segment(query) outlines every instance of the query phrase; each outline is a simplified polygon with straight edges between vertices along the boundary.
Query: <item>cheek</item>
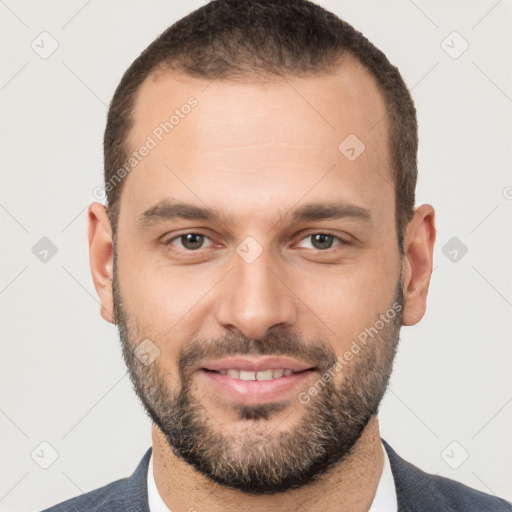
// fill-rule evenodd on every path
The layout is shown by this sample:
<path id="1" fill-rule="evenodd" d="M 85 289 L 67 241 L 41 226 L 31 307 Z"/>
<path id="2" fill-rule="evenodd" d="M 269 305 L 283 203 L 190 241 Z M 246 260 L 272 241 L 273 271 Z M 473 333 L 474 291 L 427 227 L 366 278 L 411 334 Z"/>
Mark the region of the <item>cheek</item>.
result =
<path id="1" fill-rule="evenodd" d="M 123 298 L 125 306 L 129 311 L 136 313 L 139 318 L 152 322 L 158 319 L 166 321 L 173 317 L 182 315 L 189 301 L 195 297 L 197 301 L 197 280 L 191 282 L 185 272 L 181 271 L 180 267 L 172 267 L 164 263 L 162 256 L 153 251 L 145 250 L 136 246 L 131 253 L 129 248 L 123 252 L 119 260 L 119 274 Z"/>
<path id="2" fill-rule="evenodd" d="M 344 350 L 358 334 L 374 324 L 379 315 L 386 312 L 393 304 L 399 273 L 399 263 L 390 258 L 386 261 L 385 256 L 374 254 L 367 258 L 367 265 L 362 261 L 345 266 L 340 266 L 336 271 L 321 275 L 319 274 L 306 279 L 304 275 L 297 282 L 297 294 L 303 301 L 309 312 L 310 321 L 309 332 L 315 332 L 312 323 L 318 323 L 318 317 L 325 325 L 325 335 L 332 340 L 333 347 L 337 353 Z M 303 327 L 308 330 L 308 326 Z"/>
<path id="3" fill-rule="evenodd" d="M 162 351 L 171 358 L 170 364 L 178 358 L 178 353 L 185 343 L 196 335 L 212 307 L 212 297 L 214 293 L 214 286 L 221 276 L 207 269 L 189 268 L 177 266 L 173 267 L 162 262 L 162 258 L 157 260 L 154 255 L 141 253 L 137 256 L 123 261 L 119 266 L 120 282 L 124 308 L 132 322 L 141 336 L 155 340 Z"/>

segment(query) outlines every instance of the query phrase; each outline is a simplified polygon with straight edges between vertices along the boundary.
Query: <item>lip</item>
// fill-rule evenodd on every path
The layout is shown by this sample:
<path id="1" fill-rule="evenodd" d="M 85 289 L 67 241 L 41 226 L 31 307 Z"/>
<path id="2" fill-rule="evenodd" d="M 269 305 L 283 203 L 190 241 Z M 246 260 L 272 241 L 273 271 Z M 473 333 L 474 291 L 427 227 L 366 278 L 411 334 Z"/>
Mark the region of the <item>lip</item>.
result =
<path id="1" fill-rule="evenodd" d="M 205 362 L 197 371 L 198 380 L 208 389 L 212 389 L 230 401 L 243 405 L 259 405 L 289 398 L 291 393 L 296 392 L 305 387 L 305 383 L 316 371 L 314 367 L 291 358 L 281 357 L 233 357 L 218 360 Z M 216 372 L 229 369 L 235 369 L 258 372 L 268 369 L 289 369 L 295 373 L 270 380 L 260 381 L 245 381 L 229 377 Z"/>
<path id="2" fill-rule="evenodd" d="M 261 371 L 269 369 L 289 369 L 295 372 L 300 372 L 314 368 L 309 364 L 298 361 L 292 358 L 274 356 L 254 357 L 241 356 L 221 359 L 217 360 L 207 361 L 200 365 L 201 369 L 213 370 L 214 371 L 226 370 L 235 368 L 240 370 L 251 371 Z"/>

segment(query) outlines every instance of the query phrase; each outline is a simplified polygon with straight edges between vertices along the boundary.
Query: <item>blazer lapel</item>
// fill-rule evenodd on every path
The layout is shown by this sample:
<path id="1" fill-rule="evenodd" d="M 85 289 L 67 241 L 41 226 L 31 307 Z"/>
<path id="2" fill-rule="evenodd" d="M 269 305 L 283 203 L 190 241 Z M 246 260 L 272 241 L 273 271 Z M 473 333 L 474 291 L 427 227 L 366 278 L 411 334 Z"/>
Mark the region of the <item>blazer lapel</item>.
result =
<path id="1" fill-rule="evenodd" d="M 398 508 L 398 512 L 420 512 L 436 510 L 447 512 L 453 509 L 445 502 L 445 498 L 439 491 L 433 483 L 432 477 L 401 458 L 396 453 L 383 439 L 382 441 L 388 455 L 395 483 L 397 496 Z"/>
<path id="2" fill-rule="evenodd" d="M 149 448 L 132 475 L 126 482 L 125 492 L 123 492 L 122 503 L 120 503 L 119 512 L 149 512 L 147 485 L 147 475 L 150 457 L 152 452 L 152 448 Z"/>

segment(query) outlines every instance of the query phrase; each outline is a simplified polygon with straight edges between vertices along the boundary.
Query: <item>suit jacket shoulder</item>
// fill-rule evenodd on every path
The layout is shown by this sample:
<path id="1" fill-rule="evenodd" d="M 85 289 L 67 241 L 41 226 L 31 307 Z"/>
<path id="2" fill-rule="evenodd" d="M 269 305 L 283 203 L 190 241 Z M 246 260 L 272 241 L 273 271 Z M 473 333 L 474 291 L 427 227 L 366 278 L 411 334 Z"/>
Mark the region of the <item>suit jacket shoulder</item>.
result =
<path id="1" fill-rule="evenodd" d="M 133 474 L 128 478 L 120 479 L 105 486 L 66 501 L 47 509 L 44 512 L 149 512 L 147 489 L 147 472 L 152 449 L 150 448 L 143 457 Z"/>
<path id="2" fill-rule="evenodd" d="M 493 512 L 512 512 L 511 504 L 499 498 L 478 491 L 450 479 L 426 473 L 399 457 L 393 449 L 383 440 L 389 458 L 397 493 L 398 508 L 400 512 Z"/>
<path id="3" fill-rule="evenodd" d="M 389 458 L 396 488 L 399 512 L 512 512 L 512 506 L 502 499 L 477 491 L 455 481 L 426 473 L 399 457 L 387 443 L 383 441 Z M 149 448 L 131 477 L 118 480 L 98 489 L 68 500 L 42 512 L 149 512 L 147 489 L 147 471 L 152 448 Z"/>

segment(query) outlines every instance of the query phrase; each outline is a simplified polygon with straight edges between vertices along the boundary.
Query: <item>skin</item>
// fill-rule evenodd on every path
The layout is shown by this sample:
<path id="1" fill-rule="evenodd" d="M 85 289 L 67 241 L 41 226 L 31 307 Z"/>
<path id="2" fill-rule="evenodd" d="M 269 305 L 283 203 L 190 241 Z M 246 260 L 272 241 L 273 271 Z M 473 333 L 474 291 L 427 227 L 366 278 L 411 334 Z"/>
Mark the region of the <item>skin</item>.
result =
<path id="1" fill-rule="evenodd" d="M 143 144 L 148 134 L 193 95 L 200 104 L 126 176 L 120 203 L 118 230 L 118 270 L 126 312 L 138 322 L 140 337 L 155 340 L 161 352 L 157 363 L 166 369 L 170 391 L 177 385 L 177 354 L 194 336 L 215 339 L 237 329 L 247 337 L 258 338 L 277 325 L 290 327 L 310 339 L 323 339 L 338 354 L 343 354 L 360 331 L 374 324 L 376 316 L 389 308 L 402 269 L 404 301 L 402 325 L 415 325 L 424 316 L 431 273 L 435 238 L 434 209 L 428 203 L 417 207 L 404 237 L 405 258 L 400 257 L 395 226 L 394 189 L 387 146 L 388 130 L 384 101 L 372 77 L 355 61 L 347 57 L 336 74 L 284 79 L 241 81 L 218 80 L 210 82 L 170 73 L 153 74 L 143 83 L 136 103 L 131 141 L 134 150 Z M 152 430 L 155 481 L 163 499 L 171 510 L 295 510 L 298 503 L 308 510 L 369 510 L 380 476 L 383 462 L 377 417 L 373 417 L 348 458 L 310 485 L 280 494 L 252 496 L 215 484 L 174 455 L 158 426 Z M 112 230 L 104 206 L 93 202 L 88 210 L 91 271 L 105 321 L 113 322 L 112 270 L 113 262 Z M 206 221 L 175 219 L 143 226 L 137 221 L 142 213 L 167 198 L 220 212 L 223 220 Z M 329 219 L 292 223 L 288 212 L 307 203 L 344 202 L 370 211 L 371 223 L 353 218 Z M 242 428 L 233 411 L 197 377 L 195 394 L 208 414 L 234 436 Z M 265 433 L 293 428 L 304 410 L 297 400 L 290 400 L 288 407 L 256 425 Z M 213 241 L 187 259 L 184 248 L 175 240 L 173 253 L 163 243 L 198 228 Z M 337 148 L 351 132 L 364 142 L 366 150 L 352 163 Z M 330 250 L 315 250 L 308 235 L 329 231 L 352 245 L 336 243 Z M 254 262 L 248 263 L 235 252 L 238 245 L 250 235 L 264 250 Z M 315 378 L 294 391 L 306 391 Z M 344 381 L 342 372 L 335 376 L 339 385 Z"/>

